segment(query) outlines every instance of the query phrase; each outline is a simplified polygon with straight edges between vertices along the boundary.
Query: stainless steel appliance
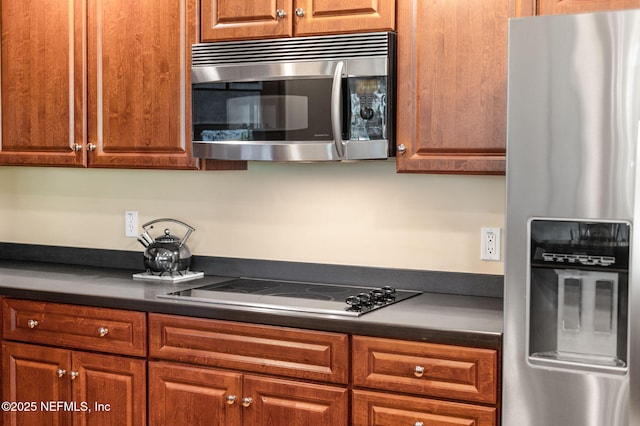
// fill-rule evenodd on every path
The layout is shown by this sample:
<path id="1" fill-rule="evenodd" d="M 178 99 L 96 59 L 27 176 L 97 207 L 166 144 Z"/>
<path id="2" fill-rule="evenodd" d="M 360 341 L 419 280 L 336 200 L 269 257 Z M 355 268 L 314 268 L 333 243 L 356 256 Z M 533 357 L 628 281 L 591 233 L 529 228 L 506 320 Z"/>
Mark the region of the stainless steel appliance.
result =
<path id="1" fill-rule="evenodd" d="M 506 236 L 504 309 L 503 426 L 617 426 L 640 425 L 640 276 L 640 223 L 639 125 L 640 117 L 640 10 L 513 19 L 509 26 Z"/>
<path id="2" fill-rule="evenodd" d="M 308 313 L 315 313 L 345 316 L 358 316 L 390 305 L 420 294 L 421 291 L 401 290 L 386 286 L 380 288 L 316 283 L 257 279 L 253 278 L 238 278 L 216 284 L 211 284 L 180 291 L 171 292 L 157 297 L 168 299 L 207 303 L 225 306 L 238 306 L 250 309 L 270 309 Z"/>
<path id="3" fill-rule="evenodd" d="M 193 152 L 196 157 L 227 160 L 299 161 L 330 161 L 368 159 L 385 159 L 395 154 L 395 95 L 396 33 L 384 32 L 279 39 L 207 43 L 192 45 L 192 104 Z"/>

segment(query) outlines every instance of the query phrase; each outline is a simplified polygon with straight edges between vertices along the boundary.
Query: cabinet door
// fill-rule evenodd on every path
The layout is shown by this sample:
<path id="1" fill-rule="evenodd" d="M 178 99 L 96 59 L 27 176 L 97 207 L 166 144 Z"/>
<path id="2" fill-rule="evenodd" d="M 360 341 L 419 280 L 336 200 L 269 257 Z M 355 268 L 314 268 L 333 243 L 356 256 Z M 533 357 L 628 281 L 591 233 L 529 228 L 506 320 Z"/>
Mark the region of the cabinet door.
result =
<path id="1" fill-rule="evenodd" d="M 162 362 L 149 362 L 149 416 L 150 424 L 160 426 L 168 426 L 182 424 L 194 426 L 216 425 L 237 426 L 241 424 L 242 418 L 241 394 L 242 390 L 242 374 L 206 368 Z"/>
<path id="2" fill-rule="evenodd" d="M 293 13 L 292 0 L 277 0 L 273 1 L 255 0 L 201 0 L 202 21 L 201 28 L 201 41 L 214 41 L 238 39 L 249 39 L 283 37 L 292 37 L 292 27 Z"/>
<path id="3" fill-rule="evenodd" d="M 294 30 L 296 36 L 322 34 L 374 31 L 391 31 L 395 29 L 395 0 L 295 0 L 295 10 L 296 14 L 294 18 L 295 26 Z M 298 17 L 297 13 L 305 13 Z"/>
<path id="4" fill-rule="evenodd" d="M 346 425 L 348 417 L 348 395 L 347 390 L 343 388 L 264 377 L 252 376 L 245 376 L 243 398 L 251 398 L 251 403 L 244 410 L 244 424 L 256 426 L 286 425 L 291 426 L 324 425 Z"/>
<path id="5" fill-rule="evenodd" d="M 89 166 L 94 167 L 178 168 L 197 168 L 197 162 L 191 155 L 191 131 L 186 112 L 190 105 L 190 72 L 188 68 L 191 43 L 195 42 L 197 11 L 196 0 L 147 0 L 134 2 L 123 0 L 88 0 L 88 117 L 89 141 L 95 149 L 89 153 Z"/>
<path id="6" fill-rule="evenodd" d="M 507 25 L 510 12 L 510 2 L 506 0 L 462 0 L 453 2 L 429 0 L 398 0 L 398 65 L 397 144 L 405 147 L 406 151 L 399 150 L 397 160 L 397 172 L 488 174 L 503 174 L 505 169 Z"/>
<path id="7" fill-rule="evenodd" d="M 478 426 L 492 426 L 497 424 L 497 413 L 495 408 L 475 405 L 382 393 L 353 390 L 352 413 L 353 425 L 357 426 L 390 425 L 412 425 L 417 424 L 447 426 L 471 425 Z"/>
<path id="8" fill-rule="evenodd" d="M 0 15 L 2 32 L 0 81 L 1 105 L 0 164 L 85 166 L 86 162 L 85 152 L 81 149 L 85 139 L 84 83 L 85 63 L 82 53 L 84 48 L 84 0 L 62 2 L 55 0 L 28 1 L 20 0 L 2 0 Z"/>
<path id="9" fill-rule="evenodd" d="M 4 424 L 11 425 L 31 425 L 35 426 L 54 425 L 68 425 L 71 421 L 71 412 L 54 406 L 48 411 L 41 403 L 64 401 L 71 401 L 70 384 L 68 372 L 71 365 L 71 352 L 66 350 L 9 342 L 2 342 L 2 392 L 3 400 L 15 403 L 35 403 L 36 406 L 28 406 L 28 411 L 24 411 L 25 405 L 19 408 L 15 405 L 16 411 L 4 411 L 3 416 Z"/>
<path id="10" fill-rule="evenodd" d="M 538 15 L 565 14 L 592 12 L 626 9 L 636 8 L 640 8 L 640 0 L 537 0 Z"/>
<path id="11" fill-rule="evenodd" d="M 103 426 L 117 425 L 142 426 L 146 425 L 146 360 L 136 359 L 126 357 L 78 352 L 73 352 L 72 359 L 72 371 L 79 374 L 72 382 L 73 396 L 72 401 L 88 403 L 88 411 L 78 410 L 74 412 L 74 425 L 82 425 Z"/>

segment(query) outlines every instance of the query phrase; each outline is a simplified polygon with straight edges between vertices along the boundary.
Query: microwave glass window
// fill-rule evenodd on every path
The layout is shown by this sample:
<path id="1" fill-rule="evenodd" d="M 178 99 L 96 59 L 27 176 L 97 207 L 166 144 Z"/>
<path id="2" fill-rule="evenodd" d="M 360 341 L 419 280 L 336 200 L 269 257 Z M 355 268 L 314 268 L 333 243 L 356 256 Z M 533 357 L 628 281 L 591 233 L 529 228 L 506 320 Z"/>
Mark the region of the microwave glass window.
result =
<path id="1" fill-rule="evenodd" d="M 227 99 L 227 115 L 229 124 L 236 126 L 243 126 L 247 128 L 265 131 L 272 130 L 282 131 L 301 130 L 308 128 L 308 97 L 296 95 L 273 96 L 268 95 L 245 96 Z"/>
<path id="2" fill-rule="evenodd" d="M 239 83 L 202 83 L 193 85 L 193 141 L 238 140 L 256 141 L 287 140 L 296 141 L 333 140 L 330 98 L 327 94 L 331 92 L 332 78 L 316 78 L 312 79 L 282 80 Z"/>

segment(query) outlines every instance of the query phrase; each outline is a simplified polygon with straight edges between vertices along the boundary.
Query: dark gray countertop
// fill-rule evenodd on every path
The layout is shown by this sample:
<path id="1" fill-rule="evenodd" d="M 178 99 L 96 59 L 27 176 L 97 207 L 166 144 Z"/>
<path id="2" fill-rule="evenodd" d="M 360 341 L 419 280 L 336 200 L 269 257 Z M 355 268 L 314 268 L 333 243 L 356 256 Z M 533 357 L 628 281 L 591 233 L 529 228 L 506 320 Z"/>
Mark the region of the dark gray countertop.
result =
<path id="1" fill-rule="evenodd" d="M 0 260 L 0 295 L 18 298 L 181 315 L 273 325 L 392 338 L 499 349 L 502 344 L 503 319 L 501 298 L 435 293 L 426 292 L 418 296 L 358 317 L 298 313 L 255 308 L 225 307 L 210 304 L 181 302 L 158 298 L 160 294 L 226 280 L 229 277 L 207 276 L 200 280 L 177 283 L 138 281 L 131 279 L 134 271 L 94 267 L 5 260 Z"/>

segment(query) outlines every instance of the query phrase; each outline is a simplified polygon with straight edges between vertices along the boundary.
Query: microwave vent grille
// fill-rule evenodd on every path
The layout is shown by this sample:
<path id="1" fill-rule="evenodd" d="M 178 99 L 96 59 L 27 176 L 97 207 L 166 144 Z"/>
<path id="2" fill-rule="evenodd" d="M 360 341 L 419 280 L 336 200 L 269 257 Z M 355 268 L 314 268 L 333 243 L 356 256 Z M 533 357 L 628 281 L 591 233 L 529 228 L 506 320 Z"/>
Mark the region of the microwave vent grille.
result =
<path id="1" fill-rule="evenodd" d="M 391 50 L 395 48 L 395 32 L 379 32 L 373 33 L 351 34 L 259 40 L 221 42 L 193 44 L 192 49 L 192 66 L 203 66 L 220 65 L 230 63 L 283 62 L 325 60 L 362 57 L 387 57 L 393 54 Z"/>

